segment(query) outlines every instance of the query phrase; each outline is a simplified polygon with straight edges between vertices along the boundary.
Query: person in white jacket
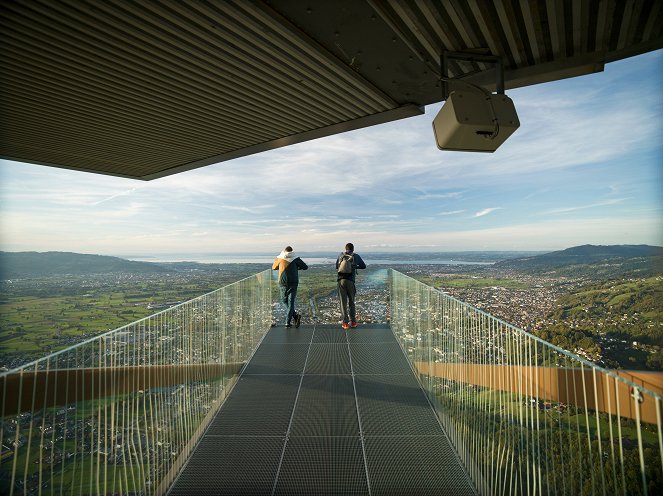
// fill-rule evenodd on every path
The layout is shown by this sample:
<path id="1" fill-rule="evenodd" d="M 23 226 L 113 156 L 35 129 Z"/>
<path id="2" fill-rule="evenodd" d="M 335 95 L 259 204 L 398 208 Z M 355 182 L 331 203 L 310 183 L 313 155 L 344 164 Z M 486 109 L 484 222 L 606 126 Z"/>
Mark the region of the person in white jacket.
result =
<path id="1" fill-rule="evenodd" d="M 308 265 L 295 255 L 291 246 L 287 246 L 277 257 L 273 263 L 272 270 L 279 270 L 279 276 L 278 280 L 281 293 L 282 302 L 286 308 L 286 327 L 292 327 L 293 319 L 297 329 L 300 325 L 302 315 L 295 312 L 295 300 L 299 281 L 298 270 L 308 270 Z"/>

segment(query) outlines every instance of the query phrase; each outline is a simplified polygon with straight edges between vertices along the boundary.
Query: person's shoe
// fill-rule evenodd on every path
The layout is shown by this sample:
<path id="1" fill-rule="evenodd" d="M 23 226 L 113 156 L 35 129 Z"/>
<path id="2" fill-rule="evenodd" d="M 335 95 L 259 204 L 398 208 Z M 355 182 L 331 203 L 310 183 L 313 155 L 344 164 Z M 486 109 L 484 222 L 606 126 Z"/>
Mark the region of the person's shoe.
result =
<path id="1" fill-rule="evenodd" d="M 295 322 L 295 328 L 299 328 L 301 323 L 301 314 L 295 314 L 294 318 Z"/>
<path id="2" fill-rule="evenodd" d="M 352 321 L 350 324 L 350 325 L 352 328 L 356 328 L 357 326 L 358 325 L 356 321 Z"/>
<path id="3" fill-rule="evenodd" d="M 287 328 L 292 328 L 292 325 L 293 324 L 289 323 L 284 326 Z"/>
<path id="4" fill-rule="evenodd" d="M 349 328 L 349 324 L 344 322 L 343 324 L 342 322 L 342 328 L 346 330 Z"/>

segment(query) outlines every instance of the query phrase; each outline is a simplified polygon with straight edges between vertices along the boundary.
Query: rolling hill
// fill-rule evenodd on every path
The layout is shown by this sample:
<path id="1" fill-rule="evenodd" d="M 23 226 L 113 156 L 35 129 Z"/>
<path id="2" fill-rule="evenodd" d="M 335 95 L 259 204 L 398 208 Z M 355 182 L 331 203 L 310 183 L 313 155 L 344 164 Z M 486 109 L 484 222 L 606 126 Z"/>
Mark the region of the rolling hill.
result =
<path id="1" fill-rule="evenodd" d="M 159 273 L 168 272 L 167 268 L 155 263 L 131 261 L 117 257 L 66 252 L 0 252 L 0 279 L 4 280 L 15 278 L 28 278 L 59 275 L 82 275 L 124 272 L 129 273 Z"/>

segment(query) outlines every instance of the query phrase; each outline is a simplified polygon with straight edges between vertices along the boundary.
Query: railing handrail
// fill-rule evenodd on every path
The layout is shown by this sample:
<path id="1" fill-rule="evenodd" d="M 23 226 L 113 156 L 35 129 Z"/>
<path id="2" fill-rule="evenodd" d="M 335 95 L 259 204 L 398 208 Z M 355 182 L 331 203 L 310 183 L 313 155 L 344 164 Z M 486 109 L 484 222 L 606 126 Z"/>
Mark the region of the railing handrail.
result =
<path id="1" fill-rule="evenodd" d="M 42 362 L 75 349 L 86 345 L 94 341 L 105 338 L 115 333 L 118 333 L 142 322 L 156 317 L 164 313 L 173 311 L 180 307 L 191 303 L 197 300 L 207 297 L 225 289 L 262 274 L 268 273 L 271 278 L 271 269 L 266 269 L 209 292 L 179 303 L 119 327 L 91 337 L 65 348 L 51 353 L 45 356 L 6 371 L 0 372 L 0 380 L 8 375 L 18 373 L 22 370 L 30 367 L 34 367 L 40 362 Z"/>
<path id="2" fill-rule="evenodd" d="M 606 369 L 586 359 L 567 350 L 565 350 L 544 340 L 539 337 L 500 319 L 488 313 L 450 295 L 438 289 L 428 285 L 414 278 L 392 268 L 388 269 L 402 276 L 430 289 L 459 304 L 494 320 L 514 331 L 519 334 L 523 335 L 568 357 L 624 383 L 630 387 L 646 393 L 663 402 L 663 395 L 656 393 L 641 385 L 637 384 L 622 377 L 609 369 Z M 629 372 L 625 369 L 624 372 Z"/>

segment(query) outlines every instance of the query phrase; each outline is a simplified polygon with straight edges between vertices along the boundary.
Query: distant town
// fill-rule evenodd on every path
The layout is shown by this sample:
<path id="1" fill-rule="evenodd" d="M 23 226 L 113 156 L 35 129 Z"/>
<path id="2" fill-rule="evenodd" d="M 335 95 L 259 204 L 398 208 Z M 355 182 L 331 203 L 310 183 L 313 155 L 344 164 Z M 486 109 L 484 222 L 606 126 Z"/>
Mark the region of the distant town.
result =
<path id="1" fill-rule="evenodd" d="M 379 262 L 358 273 L 357 313 L 360 323 L 387 322 L 389 317 L 387 276 L 391 267 L 502 320 L 608 368 L 663 370 L 660 351 L 663 346 L 663 278 L 660 249 L 651 246 L 653 253 L 621 249 L 615 253 L 604 253 L 607 247 L 580 247 L 546 256 L 518 253 L 469 253 L 444 263 L 445 254 L 378 254 L 373 257 Z M 256 263 L 207 264 L 191 262 L 153 264 L 100 256 L 68 254 L 28 254 L 12 265 L 12 254 L 4 252 L 1 259 L 5 277 L 0 283 L 0 368 L 11 369 L 104 332 L 118 328 L 269 268 L 272 264 Z M 306 323 L 339 323 L 339 314 L 333 258 L 311 257 L 309 270 L 301 274 L 297 303 Z M 273 295 L 273 325 L 282 325 L 283 313 L 275 288 Z"/>

